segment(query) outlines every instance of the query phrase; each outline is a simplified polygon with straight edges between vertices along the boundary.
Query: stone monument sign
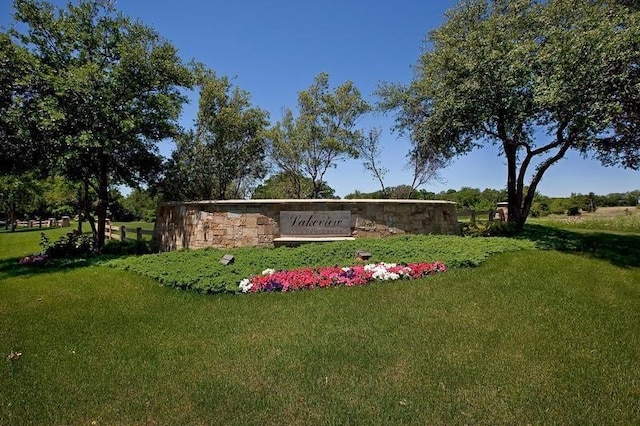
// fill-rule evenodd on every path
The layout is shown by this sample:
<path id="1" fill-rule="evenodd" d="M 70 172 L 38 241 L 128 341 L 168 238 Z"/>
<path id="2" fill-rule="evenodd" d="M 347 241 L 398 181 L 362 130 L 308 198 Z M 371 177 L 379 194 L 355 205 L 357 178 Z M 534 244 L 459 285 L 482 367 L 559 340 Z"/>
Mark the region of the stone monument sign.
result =
<path id="1" fill-rule="evenodd" d="M 340 211 L 280 211 L 280 236 L 303 236 L 334 237 L 351 236 L 351 212 L 342 210 Z"/>

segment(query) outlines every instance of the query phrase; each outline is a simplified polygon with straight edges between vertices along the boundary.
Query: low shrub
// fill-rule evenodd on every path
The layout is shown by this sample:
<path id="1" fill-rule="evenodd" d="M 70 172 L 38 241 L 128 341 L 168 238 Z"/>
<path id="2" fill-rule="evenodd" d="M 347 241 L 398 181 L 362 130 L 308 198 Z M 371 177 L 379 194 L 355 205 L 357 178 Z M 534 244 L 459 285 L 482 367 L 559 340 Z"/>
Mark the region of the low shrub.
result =
<path id="1" fill-rule="evenodd" d="M 236 293 L 240 282 L 248 277 L 258 274 L 266 268 L 272 268 L 277 271 L 298 269 L 303 265 L 312 269 L 330 266 L 348 266 L 354 263 L 357 251 L 366 250 L 374 255 L 367 261 L 377 263 L 382 262 L 403 264 L 440 261 L 450 268 L 471 267 L 479 265 L 493 253 L 536 248 L 535 242 L 522 239 L 495 237 L 487 239 L 445 235 L 406 235 L 382 239 L 378 238 L 361 238 L 351 241 L 305 244 L 298 247 L 256 248 L 243 247 L 230 250 L 217 249 L 183 250 L 149 255 L 125 257 L 109 260 L 106 265 L 139 273 L 157 280 L 165 286 L 205 293 Z M 224 265 L 219 260 L 226 254 L 234 254 L 235 260 L 234 264 Z"/>
<path id="2" fill-rule="evenodd" d="M 69 258 L 87 258 L 95 253 L 95 245 L 93 237 L 88 235 L 84 235 L 74 232 L 70 232 L 52 243 L 49 238 L 45 233 L 41 233 L 41 240 L 40 244 L 42 248 L 42 254 L 52 259 Z"/>
<path id="3" fill-rule="evenodd" d="M 510 236 L 515 234 L 515 227 L 511 224 L 507 222 L 495 221 L 491 221 L 489 222 L 478 222 L 474 225 L 470 224 L 463 226 L 462 230 L 463 236 L 476 237 L 487 237 Z"/>
<path id="4" fill-rule="evenodd" d="M 566 214 L 568 216 L 577 216 L 581 215 L 580 208 L 576 206 L 572 206 L 567 209 Z"/>

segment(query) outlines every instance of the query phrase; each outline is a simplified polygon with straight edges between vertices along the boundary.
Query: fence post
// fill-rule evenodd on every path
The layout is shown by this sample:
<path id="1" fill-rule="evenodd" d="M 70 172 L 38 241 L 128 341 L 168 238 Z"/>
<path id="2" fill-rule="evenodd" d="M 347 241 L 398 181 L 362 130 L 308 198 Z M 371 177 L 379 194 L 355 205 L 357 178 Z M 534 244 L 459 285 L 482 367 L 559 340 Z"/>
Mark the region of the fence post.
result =
<path id="1" fill-rule="evenodd" d="M 121 226 L 120 229 L 120 239 L 121 241 L 125 241 L 126 239 L 126 228 L 125 226 Z"/>
<path id="2" fill-rule="evenodd" d="M 475 226 L 476 224 L 476 211 L 472 209 L 470 212 L 470 222 L 472 226 Z"/>
<path id="3" fill-rule="evenodd" d="M 106 238 L 110 240 L 112 239 L 112 233 L 111 226 L 108 222 L 105 227 L 105 230 Z"/>

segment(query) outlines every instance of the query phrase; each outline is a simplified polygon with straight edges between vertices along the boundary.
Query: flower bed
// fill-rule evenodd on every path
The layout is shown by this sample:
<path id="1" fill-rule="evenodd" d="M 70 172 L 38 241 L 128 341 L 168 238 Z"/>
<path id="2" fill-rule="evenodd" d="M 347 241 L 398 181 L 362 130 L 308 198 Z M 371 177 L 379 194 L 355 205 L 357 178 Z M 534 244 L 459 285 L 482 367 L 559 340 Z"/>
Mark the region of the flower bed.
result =
<path id="1" fill-rule="evenodd" d="M 446 265 L 440 262 L 428 263 L 394 264 L 382 263 L 344 267 L 303 268 L 287 271 L 276 271 L 272 269 L 265 269 L 261 275 L 256 275 L 242 280 L 239 285 L 242 293 L 259 292 L 289 291 L 340 286 L 348 286 L 365 285 L 374 281 L 384 281 L 404 279 L 415 279 L 447 271 Z"/>
<path id="2" fill-rule="evenodd" d="M 35 254 L 33 255 L 24 257 L 19 259 L 19 264 L 24 265 L 44 265 L 47 261 L 50 258 L 45 254 Z"/>

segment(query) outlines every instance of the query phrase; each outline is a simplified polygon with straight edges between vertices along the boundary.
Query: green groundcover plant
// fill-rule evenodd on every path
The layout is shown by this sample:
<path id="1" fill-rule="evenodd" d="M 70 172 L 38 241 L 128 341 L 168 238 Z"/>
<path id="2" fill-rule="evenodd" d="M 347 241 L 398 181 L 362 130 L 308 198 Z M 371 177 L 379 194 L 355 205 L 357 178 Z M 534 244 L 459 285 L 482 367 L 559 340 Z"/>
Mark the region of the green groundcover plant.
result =
<path id="1" fill-rule="evenodd" d="M 238 248 L 228 251 L 217 249 L 187 250 L 111 260 L 107 264 L 112 267 L 136 272 L 154 279 L 166 286 L 206 293 L 239 293 L 241 280 L 259 274 L 267 268 L 277 271 L 295 270 L 303 267 L 313 269 L 332 266 L 349 267 L 354 265 L 356 252 L 365 250 L 373 255 L 367 263 L 377 264 L 381 262 L 403 264 L 433 262 L 440 262 L 451 268 L 477 266 L 493 253 L 535 248 L 533 241 L 499 237 L 487 239 L 440 235 L 411 235 L 383 239 L 365 238 L 354 241 L 308 244 L 297 247 L 262 248 Z M 233 254 L 235 263 L 224 265 L 219 261 L 226 254 Z"/>

